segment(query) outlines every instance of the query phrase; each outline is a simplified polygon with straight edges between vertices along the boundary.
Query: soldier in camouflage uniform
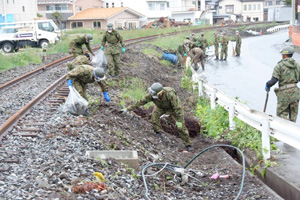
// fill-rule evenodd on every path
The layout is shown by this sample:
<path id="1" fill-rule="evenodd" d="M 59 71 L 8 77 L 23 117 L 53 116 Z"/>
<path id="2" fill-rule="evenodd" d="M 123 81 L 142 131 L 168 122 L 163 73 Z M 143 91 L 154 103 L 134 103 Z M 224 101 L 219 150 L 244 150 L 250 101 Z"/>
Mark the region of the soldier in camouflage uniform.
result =
<path id="1" fill-rule="evenodd" d="M 201 35 L 199 39 L 198 40 L 199 44 L 200 42 L 200 47 L 203 51 L 205 55 L 206 49 L 207 46 L 208 48 L 208 43 L 206 38 L 204 37 L 204 33 L 201 33 Z"/>
<path id="2" fill-rule="evenodd" d="M 241 50 L 241 42 L 242 44 L 240 33 L 239 35 L 239 31 L 236 31 L 236 38 L 233 40 L 231 40 L 236 42 L 235 53 L 237 54 L 234 56 L 239 57 L 240 56 Z"/>
<path id="3" fill-rule="evenodd" d="M 218 34 L 217 33 L 213 33 L 214 37 L 214 41 L 215 55 L 216 56 L 215 60 L 218 60 L 219 58 L 219 41 Z"/>
<path id="4" fill-rule="evenodd" d="M 184 116 L 184 112 L 181 106 L 180 100 L 179 100 L 174 89 L 169 87 L 164 87 L 159 83 L 155 83 L 150 87 L 148 88 L 149 94 L 142 99 L 138 101 L 133 105 L 123 110 L 123 113 L 133 110 L 150 102 L 152 102 L 156 105 L 151 115 L 151 123 L 152 121 L 154 131 L 157 136 L 161 136 L 162 135 L 161 131 L 162 127 L 161 126 L 160 117 L 164 114 L 171 115 L 176 122 L 177 127 L 179 130 L 179 135 L 185 144 L 188 151 L 191 151 L 192 149 L 191 143 L 188 131 L 185 125 Z"/>
<path id="5" fill-rule="evenodd" d="M 121 51 L 120 46 L 120 44 L 122 48 L 122 52 L 125 53 L 125 44 L 124 44 L 122 36 L 115 30 L 113 28 L 113 24 L 111 23 L 110 22 L 107 26 L 107 30 L 104 35 L 101 43 L 102 47 L 101 48 L 103 51 L 105 43 L 109 44 L 107 46 L 106 54 L 108 62 L 109 74 L 111 77 L 115 77 L 119 75 L 120 67 L 120 55 Z"/>
<path id="6" fill-rule="evenodd" d="M 78 37 L 74 39 L 70 42 L 69 53 L 69 54 L 73 54 L 74 58 L 75 58 L 80 55 L 84 55 L 83 48 L 82 50 L 82 45 L 86 45 L 86 46 L 88 50 L 93 56 L 95 55 L 92 51 L 91 47 L 90 46 L 90 42 L 92 41 L 93 37 L 91 34 L 87 34 L 84 36 L 76 36 Z"/>
<path id="7" fill-rule="evenodd" d="M 282 60 L 278 62 L 273 71 L 272 78 L 266 84 L 265 89 L 268 93 L 271 87 L 278 82 L 279 84 L 279 88 L 275 88 L 274 90 L 277 96 L 277 116 L 291 121 L 296 122 L 298 113 L 298 108 L 300 96 L 300 90 L 297 86 L 297 84 L 300 80 L 300 67 L 292 57 L 294 51 L 292 47 L 284 47 L 281 52 L 282 56 Z"/>
<path id="8" fill-rule="evenodd" d="M 89 65 L 79 65 L 67 73 L 66 79 L 68 80 L 68 86 L 73 86 L 73 85 L 80 95 L 88 101 L 88 98 L 86 93 L 87 91 L 87 84 L 89 83 L 93 83 L 96 81 L 99 85 L 102 90 L 104 97 L 105 101 L 109 103 L 110 99 L 108 95 L 108 87 L 105 80 L 104 70 L 101 68 L 95 68 Z"/>
<path id="9" fill-rule="evenodd" d="M 221 43 L 222 47 L 221 50 L 221 54 L 220 59 L 221 57 L 220 61 L 224 61 L 222 60 L 226 61 L 227 60 L 228 44 L 228 40 L 225 33 L 222 33 L 222 39 Z M 223 55 L 225 55 L 224 59 L 223 60 Z"/>
<path id="10" fill-rule="evenodd" d="M 188 55 L 191 57 L 192 61 L 192 62 L 194 66 L 195 71 L 199 70 L 198 69 L 198 64 L 199 60 L 201 62 L 202 70 L 204 70 L 205 69 L 204 64 L 204 54 L 203 50 L 197 47 L 193 48 L 193 49 L 189 51 Z"/>
<path id="11" fill-rule="evenodd" d="M 80 55 L 75 58 L 69 63 L 68 62 L 67 66 L 70 71 L 73 69 L 78 65 L 90 65 L 90 57 L 88 53 L 85 53 L 85 55 Z"/>

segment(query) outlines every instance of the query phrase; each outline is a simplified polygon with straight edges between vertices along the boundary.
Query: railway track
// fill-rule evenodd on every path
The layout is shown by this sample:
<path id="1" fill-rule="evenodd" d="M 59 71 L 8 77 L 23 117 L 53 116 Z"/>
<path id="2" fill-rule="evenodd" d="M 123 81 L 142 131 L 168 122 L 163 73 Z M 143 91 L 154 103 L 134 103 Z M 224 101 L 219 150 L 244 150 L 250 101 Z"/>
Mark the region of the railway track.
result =
<path id="1" fill-rule="evenodd" d="M 72 56 L 67 56 L 56 61 L 43 66 L 36 69 L 21 76 L 9 81 L 4 84 L 0 85 L 0 92 L 3 94 L 2 99 L 0 95 L 0 102 L 2 102 L 2 113 L 6 112 L 5 113 L 4 117 L 1 117 L 0 122 L 2 125 L 0 128 L 0 136 L 12 128 L 11 126 L 21 117 L 19 109 L 21 109 L 22 113 L 24 109 L 28 109 L 26 103 L 31 102 L 35 102 L 33 97 L 39 95 L 42 91 L 46 91 L 49 89 L 47 87 L 52 84 L 54 80 L 61 80 L 61 75 L 67 73 L 67 69 L 62 65 L 71 60 L 72 60 Z M 135 43 L 153 39 L 160 37 L 165 37 L 173 35 L 191 31 L 189 30 L 185 30 L 164 34 L 160 34 L 125 40 L 126 45 L 134 44 Z M 192 31 L 197 33 L 205 30 L 218 29 L 237 27 L 241 25 L 230 25 L 232 26 L 220 27 L 208 27 L 204 28 L 194 29 Z M 101 47 L 92 48 L 95 52 L 97 50 Z M 23 84 L 27 86 L 24 90 Z M 1 113 L 1 106 L 0 108 L 0 115 Z"/>

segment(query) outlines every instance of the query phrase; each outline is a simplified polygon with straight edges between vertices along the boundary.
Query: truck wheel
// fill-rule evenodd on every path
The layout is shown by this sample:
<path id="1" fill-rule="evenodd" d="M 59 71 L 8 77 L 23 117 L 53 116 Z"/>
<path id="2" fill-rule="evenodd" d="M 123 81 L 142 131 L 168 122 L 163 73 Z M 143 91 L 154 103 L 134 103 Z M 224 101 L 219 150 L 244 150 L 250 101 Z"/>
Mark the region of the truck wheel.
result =
<path id="1" fill-rule="evenodd" d="M 49 44 L 48 40 L 41 40 L 40 43 L 39 47 L 40 45 L 40 48 L 47 48 Z"/>
<path id="2" fill-rule="evenodd" d="M 9 43 L 11 42 L 7 42 L 2 45 L 2 49 L 4 53 L 9 53 L 13 52 L 14 48 L 13 44 Z"/>

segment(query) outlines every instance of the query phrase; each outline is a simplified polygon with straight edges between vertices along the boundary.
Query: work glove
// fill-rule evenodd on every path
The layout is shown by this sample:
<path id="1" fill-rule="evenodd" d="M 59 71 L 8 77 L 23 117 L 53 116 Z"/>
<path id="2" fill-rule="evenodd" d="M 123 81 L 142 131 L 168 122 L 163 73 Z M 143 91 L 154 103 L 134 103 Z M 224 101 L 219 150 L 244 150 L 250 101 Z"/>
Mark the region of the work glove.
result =
<path id="1" fill-rule="evenodd" d="M 265 89 L 268 93 L 270 90 L 270 86 L 269 88 L 266 84 Z"/>
<path id="2" fill-rule="evenodd" d="M 104 98 L 106 102 L 110 102 L 110 97 L 108 96 L 108 92 L 103 92 Z"/>
<path id="3" fill-rule="evenodd" d="M 184 55 L 185 56 L 187 56 L 186 52 Z"/>
<path id="4" fill-rule="evenodd" d="M 69 54 L 72 54 L 72 48 L 69 49 Z"/>
<path id="5" fill-rule="evenodd" d="M 125 47 L 122 47 L 122 52 L 125 53 Z"/>
<path id="6" fill-rule="evenodd" d="M 101 50 L 104 50 L 104 46 L 101 46 Z"/>
<path id="7" fill-rule="evenodd" d="M 201 43 L 197 42 L 195 43 L 198 45 Z"/>
<path id="8" fill-rule="evenodd" d="M 220 49 L 222 47 L 221 43 L 220 45 Z"/>
<path id="9" fill-rule="evenodd" d="M 121 112 L 124 114 L 128 114 L 128 110 L 125 108 L 126 109 L 122 109 Z"/>
<path id="10" fill-rule="evenodd" d="M 93 52 L 90 53 L 94 56 L 95 56 L 95 53 Z"/>
<path id="11" fill-rule="evenodd" d="M 73 82 L 72 79 L 68 79 L 68 86 L 70 90 L 73 86 L 72 83 Z"/>

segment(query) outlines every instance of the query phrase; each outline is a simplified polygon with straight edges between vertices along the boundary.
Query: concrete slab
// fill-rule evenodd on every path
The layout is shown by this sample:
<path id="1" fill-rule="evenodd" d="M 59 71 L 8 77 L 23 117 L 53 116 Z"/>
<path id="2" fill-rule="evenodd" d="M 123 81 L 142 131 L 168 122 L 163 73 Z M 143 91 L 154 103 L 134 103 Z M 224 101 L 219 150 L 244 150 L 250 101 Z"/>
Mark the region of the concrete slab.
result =
<path id="1" fill-rule="evenodd" d="M 108 158 L 113 158 L 117 161 L 121 163 L 127 164 L 130 167 L 136 169 L 138 169 L 139 166 L 138 161 L 138 156 L 137 151 L 127 150 L 108 150 L 104 151 L 86 151 L 86 156 L 90 158 L 96 159 L 100 159 L 104 160 Z"/>

